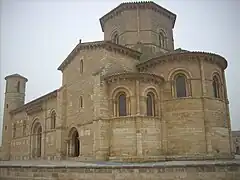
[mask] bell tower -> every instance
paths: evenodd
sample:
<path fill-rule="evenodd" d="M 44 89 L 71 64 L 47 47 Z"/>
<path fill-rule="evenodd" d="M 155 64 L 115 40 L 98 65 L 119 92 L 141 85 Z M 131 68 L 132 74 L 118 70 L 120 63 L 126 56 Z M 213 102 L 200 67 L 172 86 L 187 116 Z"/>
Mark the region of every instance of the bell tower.
<path fill-rule="evenodd" d="M 10 112 L 15 109 L 24 105 L 25 101 L 25 90 L 26 86 L 27 78 L 24 77 L 18 74 L 13 74 L 6 77 L 5 76 L 6 84 L 5 95 L 4 110 L 3 121 L 2 138 L 2 142 L 3 160 L 9 160 L 10 158 L 10 149 L 12 137 L 12 120 Z"/>
<path fill-rule="evenodd" d="M 118 44 L 132 48 L 141 52 L 145 55 L 147 54 L 151 55 L 168 52 L 174 50 L 173 32 L 174 24 L 175 26 L 176 15 L 164 8 L 156 4 L 157 3 L 146 1 L 148 2 L 141 2 L 123 3 L 121 4 L 101 18 L 100 17 L 100 22 L 102 29 L 104 33 L 104 40 L 110 40 Z"/>

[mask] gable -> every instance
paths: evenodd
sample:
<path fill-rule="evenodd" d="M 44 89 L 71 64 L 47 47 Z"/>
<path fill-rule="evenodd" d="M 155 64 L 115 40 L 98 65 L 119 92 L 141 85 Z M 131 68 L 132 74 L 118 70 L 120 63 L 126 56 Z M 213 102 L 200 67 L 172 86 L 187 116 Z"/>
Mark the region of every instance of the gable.
<path fill-rule="evenodd" d="M 103 48 L 100 46 L 95 48 L 81 49 L 83 50 L 77 52 L 68 64 L 64 67 L 62 71 L 63 73 L 63 85 L 68 84 L 70 84 L 74 82 L 79 82 L 83 80 L 87 81 L 90 77 L 99 73 L 102 71 L 111 71 L 112 74 L 116 71 L 136 71 L 136 64 L 140 61 L 135 58 L 135 56 L 130 56 L 127 54 L 120 52 L 119 52 L 113 48 L 112 49 L 108 48 Z M 80 66 L 81 66 L 80 62 L 82 61 L 83 63 L 83 68 L 82 73 Z"/>
<path fill-rule="evenodd" d="M 96 41 L 94 42 L 90 42 L 82 43 L 80 42 L 72 51 L 58 68 L 58 70 L 59 70 L 63 71 L 66 66 L 71 62 L 78 53 L 79 52 L 85 50 L 92 50 L 101 49 L 105 49 L 109 51 L 113 51 L 120 54 L 131 57 L 135 59 L 140 59 L 141 53 L 137 51 L 126 47 L 118 44 L 113 43 L 110 41 Z"/>

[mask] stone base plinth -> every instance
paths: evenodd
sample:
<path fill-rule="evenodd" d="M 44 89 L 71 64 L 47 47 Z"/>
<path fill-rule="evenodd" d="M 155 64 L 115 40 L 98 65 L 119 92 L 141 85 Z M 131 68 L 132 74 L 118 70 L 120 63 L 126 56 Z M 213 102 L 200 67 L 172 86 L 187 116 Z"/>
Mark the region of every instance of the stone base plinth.
<path fill-rule="evenodd" d="M 122 156 L 120 157 L 109 157 L 109 161 L 116 162 L 159 162 L 166 161 L 166 157 L 164 156 L 149 156 L 143 157 L 145 156 L 139 157 L 141 156 L 136 156 L 126 157 Z"/>
<path fill-rule="evenodd" d="M 10 179 L 33 180 L 37 179 L 46 180 L 56 180 L 54 179 L 63 180 L 104 180 L 108 179 L 119 180 L 143 180 L 147 179 L 156 180 L 206 180 L 239 180 L 240 174 L 240 160 L 234 159 L 236 160 L 231 160 L 185 161 L 175 161 L 140 163 L 125 163 L 103 162 L 87 163 L 72 161 L 49 161 L 43 160 L 33 161 L 0 161 L 0 179 Z"/>
<path fill-rule="evenodd" d="M 165 156 L 125 156 L 119 156 L 121 157 L 116 156 L 108 157 L 109 161 L 118 162 L 154 162 L 173 161 L 192 161 L 215 160 L 230 160 L 234 159 L 234 156 L 229 154 L 220 154 L 222 155 L 214 154 L 187 154 L 185 155 L 175 155 L 169 156 L 171 155 Z"/>

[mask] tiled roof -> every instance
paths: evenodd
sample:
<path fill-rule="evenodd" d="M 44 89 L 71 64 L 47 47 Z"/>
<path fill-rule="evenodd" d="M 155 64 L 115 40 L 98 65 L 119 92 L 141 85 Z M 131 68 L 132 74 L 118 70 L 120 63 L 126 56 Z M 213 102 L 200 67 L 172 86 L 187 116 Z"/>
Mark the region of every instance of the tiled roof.
<path fill-rule="evenodd" d="M 57 97 L 57 90 L 55 90 L 51 92 L 39 97 L 39 98 L 33 100 L 27 103 L 22 106 L 11 111 L 10 113 L 12 113 L 12 114 L 20 112 L 38 103 L 40 103 L 45 100 L 50 98 Z"/>

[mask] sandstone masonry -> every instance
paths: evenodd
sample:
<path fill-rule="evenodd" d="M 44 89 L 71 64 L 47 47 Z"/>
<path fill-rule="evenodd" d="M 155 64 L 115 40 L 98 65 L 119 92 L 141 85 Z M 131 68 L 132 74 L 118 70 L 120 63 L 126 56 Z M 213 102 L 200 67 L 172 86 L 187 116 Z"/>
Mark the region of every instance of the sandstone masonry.
<path fill-rule="evenodd" d="M 80 161 L 113 161 L 136 162 L 176 160 L 232 159 L 233 155 L 229 110 L 225 73 L 227 62 L 222 56 L 216 54 L 204 52 L 194 52 L 181 49 L 174 49 L 173 32 L 176 16 L 171 12 L 152 2 L 141 2 L 137 3 L 123 3 L 101 18 L 100 22 L 104 36 L 104 41 L 88 42 L 79 42 L 69 55 L 58 68 L 62 73 L 62 84 L 58 89 L 30 102 L 25 105 L 25 90 L 28 79 L 18 74 L 6 76 L 6 85 L 3 126 L 3 141 L 0 154 L 2 160 L 54 159 Z M 142 172 L 143 176 L 153 176 L 161 171 L 157 168 L 150 170 L 148 167 L 144 169 L 112 169 L 101 172 L 110 178 L 115 172 L 122 171 L 129 177 L 141 178 L 137 171 Z M 14 167 L 13 169 L 0 168 L 4 178 L 11 176 L 9 174 L 19 173 L 25 176 L 29 168 Z M 48 173 L 55 176 L 56 171 L 65 177 L 67 171 L 75 171 L 70 168 L 58 168 Z M 220 167 L 211 166 L 210 169 L 215 168 L 214 172 L 221 172 L 222 179 L 232 176 L 231 172 L 223 172 Z M 196 166 L 178 170 L 184 173 L 189 172 L 191 177 L 198 173 Z M 94 177 L 99 175 L 101 170 L 83 168 L 79 171 L 94 171 Z M 34 174 L 41 177 L 42 168 Z M 226 168 L 238 170 L 233 164 Z M 73 172 L 74 176 L 78 176 L 80 172 Z M 170 171 L 176 171 L 171 166 Z M 170 179 L 174 179 L 174 172 Z M 211 173 L 207 173 L 210 179 Z"/>
<path fill-rule="evenodd" d="M 37 179 L 48 180 L 52 180 L 56 179 L 61 180 L 98 180 L 104 180 L 108 179 L 119 180 L 167 180 L 174 180 L 178 179 L 185 180 L 230 180 L 238 180 L 240 176 L 240 161 L 203 161 L 193 162 L 189 161 L 181 162 L 155 163 L 145 163 L 141 164 L 137 163 L 133 164 L 109 163 L 86 163 L 62 161 L 51 161 L 51 163 L 45 161 L 31 162 L 25 163 L 13 161 L 10 165 L 6 163 L 0 163 L 0 179 L 10 179 L 33 180 Z"/>

